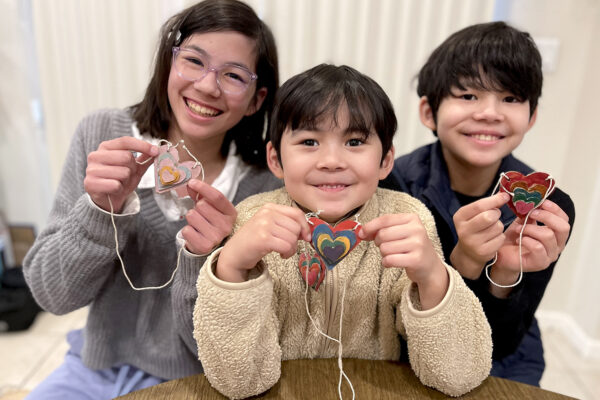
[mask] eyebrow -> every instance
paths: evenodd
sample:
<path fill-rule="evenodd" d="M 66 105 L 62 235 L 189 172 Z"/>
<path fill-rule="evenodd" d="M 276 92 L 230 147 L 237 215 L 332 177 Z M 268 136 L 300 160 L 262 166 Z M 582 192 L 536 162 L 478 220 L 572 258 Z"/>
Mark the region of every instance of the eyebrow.
<path fill-rule="evenodd" d="M 192 44 L 185 47 L 181 47 L 188 50 L 192 50 L 210 58 L 211 58 L 209 54 L 203 49 L 195 45 Z M 233 61 L 229 61 L 231 62 L 226 62 L 221 65 L 231 65 L 240 67 L 249 71 L 252 72 L 252 70 L 247 66 L 245 64 Z"/>
<path fill-rule="evenodd" d="M 328 129 L 320 129 L 318 126 L 313 128 L 307 127 L 300 127 L 294 130 L 289 130 L 292 136 L 301 132 L 305 132 L 326 133 L 331 131 Z M 369 136 L 373 133 L 372 131 L 366 132 L 360 130 L 352 129 L 351 130 L 348 126 L 343 132 L 344 137 L 354 135 L 352 134 L 357 134 L 361 135 L 365 138 Z"/>

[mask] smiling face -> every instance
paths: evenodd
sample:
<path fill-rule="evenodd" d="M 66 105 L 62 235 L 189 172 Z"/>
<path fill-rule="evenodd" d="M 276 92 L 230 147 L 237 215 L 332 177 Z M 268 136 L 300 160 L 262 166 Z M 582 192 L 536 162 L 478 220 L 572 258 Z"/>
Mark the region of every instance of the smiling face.
<path fill-rule="evenodd" d="M 223 92 L 217 84 L 215 72 L 209 72 L 201 79 L 194 82 L 185 79 L 179 76 L 172 65 L 168 83 L 168 97 L 175 119 L 169 130 L 169 137 L 171 141 L 182 138 L 187 142 L 194 143 L 214 140 L 219 145 L 222 141 L 226 132 L 238 123 L 244 116 L 252 114 L 259 109 L 266 94 L 266 88 L 256 88 L 256 81 L 252 82 L 244 92 L 233 94 Z M 181 44 L 181 48 L 192 49 L 204 56 L 211 66 L 217 68 L 225 64 L 234 64 L 242 66 L 255 74 L 256 64 L 255 41 L 237 32 L 226 31 L 193 34 Z"/>
<path fill-rule="evenodd" d="M 509 92 L 503 91 L 493 91 L 466 87 L 466 89 L 453 88 L 450 95 L 444 98 L 440 103 L 435 120 L 425 97 L 421 98 L 420 105 L 420 116 L 423 123 L 429 128 L 437 132 L 438 138 L 442 144 L 444 157 L 449 169 L 457 169 L 468 171 L 473 168 L 482 169 L 489 169 L 493 174 L 497 171 L 502 159 L 513 151 L 522 141 L 526 132 L 533 126 L 536 118 L 536 112 L 530 117 L 529 101 L 522 101 Z"/>
<path fill-rule="evenodd" d="M 375 192 L 379 181 L 387 176 L 393 166 L 393 148 L 382 158 L 382 144 L 377 134 L 373 132 L 366 136 L 361 132 L 351 132 L 346 130 L 348 123 L 347 109 L 339 108 L 337 115 L 337 124 L 334 124 L 332 118 L 324 118 L 316 130 L 301 130 L 293 131 L 286 129 L 281 138 L 280 151 L 281 165 L 276 151 L 269 141 L 267 147 L 268 161 L 271 171 L 278 177 L 284 180 L 285 186 L 292 199 L 308 212 L 322 210 L 318 217 L 330 223 L 336 222 L 353 210 L 365 204 Z"/>

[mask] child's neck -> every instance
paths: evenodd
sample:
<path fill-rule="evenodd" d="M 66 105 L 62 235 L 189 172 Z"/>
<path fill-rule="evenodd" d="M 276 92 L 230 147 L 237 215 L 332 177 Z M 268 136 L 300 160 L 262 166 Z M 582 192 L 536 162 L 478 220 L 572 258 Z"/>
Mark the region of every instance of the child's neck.
<path fill-rule="evenodd" d="M 333 218 L 325 218 L 316 211 L 313 212 L 300 204 L 298 202 L 294 201 L 297 206 L 308 215 L 316 217 L 326 222 L 331 226 L 334 227 L 338 224 L 355 216 L 364 205 L 356 208 L 350 211 L 344 215 L 339 217 Z"/>

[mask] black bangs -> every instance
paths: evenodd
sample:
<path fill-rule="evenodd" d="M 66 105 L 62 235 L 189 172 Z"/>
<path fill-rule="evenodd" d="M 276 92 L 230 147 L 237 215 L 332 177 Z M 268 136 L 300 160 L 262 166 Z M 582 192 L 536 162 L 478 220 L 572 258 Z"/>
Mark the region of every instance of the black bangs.
<path fill-rule="evenodd" d="M 341 109 L 347 108 L 348 116 L 348 126 L 342 128 L 349 132 L 360 132 L 367 136 L 374 130 L 373 122 L 373 117 L 370 110 L 360 102 L 366 99 L 360 97 L 347 83 L 342 81 L 328 93 L 328 97 L 324 97 L 320 103 L 318 95 L 313 99 L 303 98 L 291 108 L 288 120 L 286 124 L 292 130 L 306 130 L 317 131 L 321 129 L 323 124 L 330 123 L 339 128 L 338 115 Z"/>
<path fill-rule="evenodd" d="M 348 111 L 348 127 L 343 127 L 347 132 L 362 133 L 365 137 L 375 132 L 381 140 L 384 156 L 391 147 L 397 123 L 391 102 L 381 87 L 372 79 L 350 67 L 321 64 L 291 78 L 282 85 L 276 96 L 270 132 L 270 139 L 275 149 L 279 152 L 282 133 L 287 129 L 320 131 L 324 123 L 332 123 L 338 127 L 339 113 L 346 106 Z"/>
<path fill-rule="evenodd" d="M 530 115 L 534 112 L 541 94 L 543 79 L 541 68 L 541 56 L 531 36 L 510 26 L 503 22 L 493 22 L 470 26 L 453 34 L 434 50 L 419 73 L 417 92 L 420 96 L 426 96 L 435 116 L 442 100 L 451 93 L 453 87 L 464 89 L 468 87 L 493 91 L 509 91 L 522 101 L 530 100 Z"/>

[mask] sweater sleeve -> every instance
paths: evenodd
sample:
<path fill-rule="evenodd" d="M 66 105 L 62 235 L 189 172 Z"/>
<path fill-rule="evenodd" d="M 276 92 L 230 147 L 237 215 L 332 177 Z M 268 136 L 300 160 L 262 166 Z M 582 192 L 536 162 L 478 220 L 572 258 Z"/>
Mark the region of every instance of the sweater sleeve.
<path fill-rule="evenodd" d="M 273 283 L 268 271 L 257 267 L 260 275 L 242 283 L 232 283 L 219 280 L 212 271 L 221 250 L 216 250 L 208 259 L 200 272 L 197 283 L 198 297 L 193 314 L 194 334 L 198 348 L 198 356 L 203 365 L 206 377 L 214 388 L 230 398 L 242 398 L 259 394 L 270 388 L 278 381 L 281 371 L 281 350 L 278 339 L 278 324 L 273 305 Z"/>
<path fill-rule="evenodd" d="M 100 136 L 110 130 L 110 119 L 102 112 L 87 117 L 79 124 L 69 149 L 56 195 L 46 228 L 41 232 L 24 260 L 24 274 L 28 284 L 37 302 L 45 309 L 56 314 L 64 314 L 89 304 L 101 289 L 114 265 L 116 258 L 114 232 L 110 215 L 91 204 L 82 186 L 86 171 L 88 152 L 95 150 L 101 141 Z M 120 251 L 127 246 L 128 232 L 133 228 L 135 215 L 113 217 L 118 230 L 119 247 Z"/>
<path fill-rule="evenodd" d="M 192 317 L 198 294 L 196 288 L 196 284 L 200 270 L 207 258 L 205 255 L 196 255 L 189 252 L 183 247 L 185 244 L 180 231 L 177 236 L 179 270 L 175 276 L 171 291 L 174 320 L 178 331 L 187 348 L 197 357 L 197 346 L 193 334 L 194 327 Z"/>

